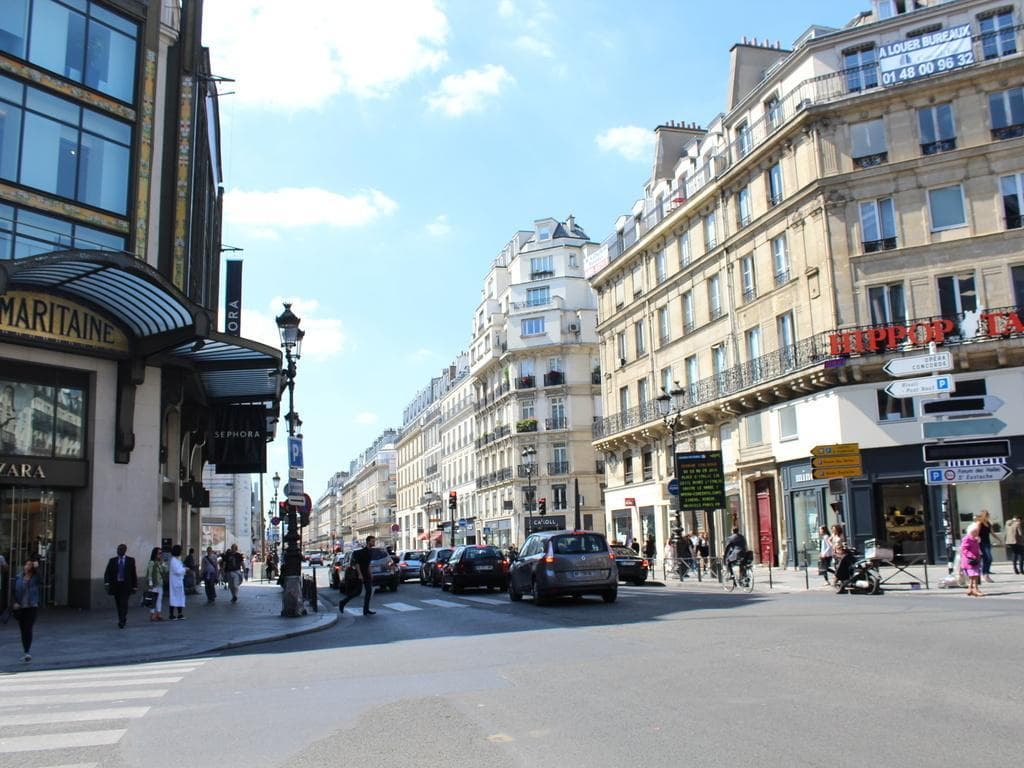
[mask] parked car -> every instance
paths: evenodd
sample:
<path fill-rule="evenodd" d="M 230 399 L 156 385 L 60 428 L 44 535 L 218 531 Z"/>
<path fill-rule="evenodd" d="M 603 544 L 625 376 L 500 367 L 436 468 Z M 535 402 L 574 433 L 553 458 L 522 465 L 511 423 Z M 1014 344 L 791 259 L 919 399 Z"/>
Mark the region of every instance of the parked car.
<path fill-rule="evenodd" d="M 397 590 L 401 580 L 398 569 L 392 556 L 385 549 L 374 547 L 371 551 L 371 558 L 370 567 L 373 586 L 382 589 L 388 588 L 393 592 Z M 345 570 L 351 562 L 354 551 L 337 555 L 332 566 L 330 581 L 332 587 L 341 590 Z"/>
<path fill-rule="evenodd" d="M 419 579 L 421 566 L 426 559 L 429 553 L 429 551 L 413 550 L 399 552 L 397 564 L 399 569 L 400 581 L 404 582 L 410 579 Z"/>
<path fill-rule="evenodd" d="M 508 562 L 496 547 L 484 545 L 468 545 L 455 549 L 442 570 L 442 589 L 458 594 L 468 587 L 485 587 L 489 591 L 496 589 L 507 590 L 508 574 Z"/>
<path fill-rule="evenodd" d="M 322 552 L 310 552 L 305 555 L 306 563 L 311 566 L 315 565 L 319 566 L 323 566 L 324 562 L 324 557 Z"/>
<path fill-rule="evenodd" d="M 449 547 L 443 547 L 439 548 L 434 548 L 430 550 L 426 559 L 421 567 L 420 585 L 435 586 L 439 586 L 441 583 L 442 571 L 443 567 L 453 552 L 453 548 Z"/>
<path fill-rule="evenodd" d="M 619 581 L 629 582 L 635 585 L 641 585 L 647 580 L 649 571 L 649 561 L 628 547 L 614 546 L 612 550 L 615 560 Z"/>
<path fill-rule="evenodd" d="M 333 558 L 329 578 L 330 587 L 335 589 L 340 590 L 345 567 L 347 566 L 347 559 L 351 553 L 336 553 Z"/>
<path fill-rule="evenodd" d="M 511 601 L 521 600 L 524 593 L 530 593 L 538 606 L 554 596 L 600 595 L 607 604 L 617 600 L 618 574 L 615 559 L 603 534 L 597 532 L 564 530 L 535 533 L 528 538 L 510 568 L 508 590 Z"/>

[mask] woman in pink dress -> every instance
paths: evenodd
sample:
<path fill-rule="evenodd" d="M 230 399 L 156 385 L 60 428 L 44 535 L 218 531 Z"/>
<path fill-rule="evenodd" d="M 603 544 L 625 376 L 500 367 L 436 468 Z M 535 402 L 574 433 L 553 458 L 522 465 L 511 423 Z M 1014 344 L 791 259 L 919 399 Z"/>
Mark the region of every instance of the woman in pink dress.
<path fill-rule="evenodd" d="M 968 578 L 967 596 L 984 596 L 979 588 L 982 564 L 980 536 L 978 523 L 974 523 L 968 527 L 960 545 L 961 570 Z"/>

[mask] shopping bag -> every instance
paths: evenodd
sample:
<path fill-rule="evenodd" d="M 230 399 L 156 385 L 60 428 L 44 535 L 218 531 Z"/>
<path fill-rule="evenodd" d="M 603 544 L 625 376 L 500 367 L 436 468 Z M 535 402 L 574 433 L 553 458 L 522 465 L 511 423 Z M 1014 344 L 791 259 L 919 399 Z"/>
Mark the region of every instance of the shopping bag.
<path fill-rule="evenodd" d="M 151 608 L 155 607 L 158 594 L 155 590 L 147 590 L 143 595 L 142 605 L 147 608 Z"/>

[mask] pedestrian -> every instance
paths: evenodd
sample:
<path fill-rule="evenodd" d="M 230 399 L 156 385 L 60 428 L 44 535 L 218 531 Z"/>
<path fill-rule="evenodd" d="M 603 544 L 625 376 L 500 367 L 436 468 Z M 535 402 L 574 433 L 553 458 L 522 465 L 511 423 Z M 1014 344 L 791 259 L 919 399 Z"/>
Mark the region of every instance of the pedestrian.
<path fill-rule="evenodd" d="M 185 586 L 186 595 L 193 595 L 198 594 L 197 586 L 198 578 L 197 565 L 195 557 L 195 549 L 190 546 L 187 556 L 184 561 L 186 569 L 186 573 L 184 582 Z"/>
<path fill-rule="evenodd" d="M 960 544 L 961 570 L 968 579 L 967 596 L 985 596 L 979 589 L 982 572 L 983 558 L 980 535 L 980 526 L 977 522 L 970 525 Z"/>
<path fill-rule="evenodd" d="M 849 575 L 850 565 L 849 558 L 845 557 L 847 550 L 847 544 L 844 529 L 841 524 L 837 523 L 832 526 L 832 532 L 829 539 L 832 555 L 831 555 L 834 568 L 834 583 L 838 583 L 846 580 Z"/>
<path fill-rule="evenodd" d="M 251 556 L 243 554 L 242 559 L 242 564 L 243 580 L 248 582 L 250 574 L 250 566 Z"/>
<path fill-rule="evenodd" d="M 159 547 L 153 547 L 146 572 L 149 591 L 156 593 L 155 601 L 150 611 L 150 621 L 163 621 L 162 610 L 163 586 L 168 576 L 168 570 L 163 560 L 162 551 Z"/>
<path fill-rule="evenodd" d="M 631 547 L 635 553 L 639 555 L 640 551 L 640 543 L 638 539 L 632 539 Z"/>
<path fill-rule="evenodd" d="M 654 535 L 649 535 L 644 546 L 644 556 L 649 560 L 649 567 L 652 572 L 654 571 L 657 552 L 656 542 Z"/>
<path fill-rule="evenodd" d="M 692 538 L 690 534 L 685 534 L 680 537 L 676 544 L 676 549 L 679 572 L 681 579 L 687 578 L 689 570 L 693 567 L 692 556 Z"/>
<path fill-rule="evenodd" d="M 170 578 L 169 603 L 170 619 L 184 620 L 183 609 L 186 603 L 184 584 L 185 566 L 180 558 L 182 551 L 181 545 L 176 544 L 172 547 L 169 571 Z M 177 608 L 177 615 L 174 614 Z"/>
<path fill-rule="evenodd" d="M 1002 543 L 997 535 L 994 533 L 989 511 L 983 508 L 978 514 L 975 520 L 979 527 L 979 534 L 982 562 L 982 569 L 981 574 L 985 582 L 992 583 L 991 572 L 991 567 L 993 559 L 992 552 L 992 539 L 995 538 L 997 542 Z"/>
<path fill-rule="evenodd" d="M 701 530 L 697 538 L 696 552 L 699 558 L 699 565 L 702 569 L 704 573 L 707 573 L 709 562 L 710 548 L 706 530 Z"/>
<path fill-rule="evenodd" d="M 358 581 L 364 596 L 363 605 L 363 616 L 375 615 L 375 611 L 370 610 L 370 600 L 373 590 L 370 564 L 372 557 L 372 550 L 377 539 L 371 535 L 366 537 L 365 546 L 352 554 L 349 567 L 345 575 L 345 580 L 350 582 L 354 579 Z M 343 611 L 348 602 L 359 594 L 359 590 L 350 592 L 346 589 L 347 595 L 338 603 L 339 611 Z"/>
<path fill-rule="evenodd" d="M 109 560 L 105 570 L 104 583 L 108 594 L 114 597 L 118 615 L 118 625 L 122 630 L 126 625 L 129 596 L 136 592 L 138 587 L 138 580 L 135 559 L 126 555 L 127 544 L 118 544 L 116 556 Z"/>
<path fill-rule="evenodd" d="M 23 662 L 30 662 L 32 658 L 30 652 L 33 639 L 33 627 L 36 620 L 39 603 L 40 581 L 36 571 L 38 562 L 28 558 L 24 563 L 22 573 L 15 578 L 12 595 L 12 613 L 15 617 L 19 625 L 24 655 Z"/>
<path fill-rule="evenodd" d="M 515 543 L 510 543 L 507 552 L 509 561 L 514 561 L 518 556 L 518 550 Z"/>
<path fill-rule="evenodd" d="M 1005 531 L 1006 542 L 1012 561 L 1014 572 L 1015 574 L 1024 575 L 1024 522 L 1019 514 L 1007 523 Z"/>
<path fill-rule="evenodd" d="M 207 547 L 206 553 L 202 559 L 201 568 L 201 573 L 207 598 L 207 604 L 214 604 L 216 597 L 216 586 L 218 575 L 218 567 L 216 555 L 214 553 L 212 547 Z"/>
<path fill-rule="evenodd" d="M 242 578 L 242 566 L 243 556 L 239 553 L 237 544 L 232 544 L 230 549 L 225 554 L 223 560 L 223 564 L 225 575 L 232 597 L 231 602 L 236 603 L 238 599 L 238 593 Z"/>
<path fill-rule="evenodd" d="M 833 560 L 832 547 L 829 530 L 826 526 L 820 526 L 819 531 L 819 550 L 818 573 L 824 580 L 827 586 L 829 582 L 828 574 L 830 566 Z"/>

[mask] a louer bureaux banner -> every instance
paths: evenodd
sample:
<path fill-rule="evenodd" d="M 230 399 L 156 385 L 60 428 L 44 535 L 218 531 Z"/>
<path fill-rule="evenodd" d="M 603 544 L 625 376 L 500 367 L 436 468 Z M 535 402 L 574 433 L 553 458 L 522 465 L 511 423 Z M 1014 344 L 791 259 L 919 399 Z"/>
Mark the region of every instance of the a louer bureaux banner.
<path fill-rule="evenodd" d="M 217 474 L 256 473 L 264 473 L 266 468 L 266 412 L 262 406 L 223 406 L 214 410 L 212 417 L 210 449 L 210 461 L 215 465 Z"/>

